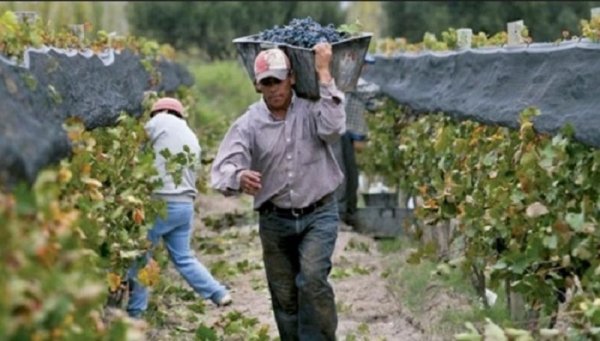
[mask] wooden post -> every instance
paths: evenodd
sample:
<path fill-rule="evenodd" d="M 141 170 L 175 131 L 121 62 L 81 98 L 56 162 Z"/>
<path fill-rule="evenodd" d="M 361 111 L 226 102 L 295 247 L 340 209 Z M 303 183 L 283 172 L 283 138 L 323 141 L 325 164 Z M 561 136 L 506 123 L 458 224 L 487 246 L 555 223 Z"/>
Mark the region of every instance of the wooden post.
<path fill-rule="evenodd" d="M 117 33 L 116 32 L 112 32 L 108 34 L 108 47 L 109 49 L 112 48 L 112 44 L 113 40 L 117 35 Z"/>
<path fill-rule="evenodd" d="M 522 328 L 527 328 L 528 320 L 529 315 L 525 305 L 525 302 L 522 295 L 515 292 L 509 289 L 507 290 L 508 294 L 508 301 L 510 314 L 512 321 Z"/>
<path fill-rule="evenodd" d="M 508 37 L 507 46 L 516 46 L 521 45 L 525 43 L 524 39 L 521 34 L 522 31 L 525 26 L 523 20 L 516 21 L 507 23 L 507 31 Z"/>
<path fill-rule="evenodd" d="M 70 26 L 71 32 L 76 36 L 77 36 L 80 43 L 82 43 L 85 37 L 85 32 L 84 25 L 82 24 L 73 24 L 71 25 Z"/>
<path fill-rule="evenodd" d="M 457 48 L 460 50 L 467 49 L 471 48 L 472 42 L 472 29 L 470 28 L 459 28 L 461 29 L 457 29 Z"/>
<path fill-rule="evenodd" d="M 16 11 L 14 12 L 17 17 L 17 18 L 20 23 L 33 24 L 37 21 L 38 17 L 38 16 L 37 12 L 33 11 Z"/>
<path fill-rule="evenodd" d="M 449 254 L 450 238 L 450 220 L 444 220 L 437 223 L 435 229 L 436 242 L 438 247 L 437 252 L 438 259 L 447 259 Z"/>

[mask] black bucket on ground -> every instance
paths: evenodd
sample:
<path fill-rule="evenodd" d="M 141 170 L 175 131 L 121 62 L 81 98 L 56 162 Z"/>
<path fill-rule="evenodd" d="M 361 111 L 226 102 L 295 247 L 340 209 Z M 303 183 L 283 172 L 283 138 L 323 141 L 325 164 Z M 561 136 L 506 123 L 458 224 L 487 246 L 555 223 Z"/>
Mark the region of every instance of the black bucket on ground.
<path fill-rule="evenodd" d="M 413 210 L 406 208 L 400 208 L 398 204 L 399 192 L 381 192 L 379 193 L 361 193 L 366 207 L 357 209 L 355 229 L 357 232 L 379 238 L 393 238 L 398 237 L 403 234 L 404 229 L 410 226 L 414 220 Z"/>
<path fill-rule="evenodd" d="M 238 58 L 250 76 L 250 80 L 254 83 L 254 59 L 261 50 L 277 47 L 281 48 L 288 55 L 292 67 L 296 75 L 296 83 L 294 87 L 296 94 L 300 97 L 316 100 L 320 98 L 319 91 L 318 77 L 315 69 L 314 56 L 314 50 L 285 44 L 256 40 L 257 34 L 233 39 L 238 53 Z M 332 44 L 332 51 L 331 72 L 338 89 L 345 92 L 354 90 L 358 81 L 371 38 L 372 33 L 362 33 L 358 36 L 349 38 Z"/>
<path fill-rule="evenodd" d="M 356 232 L 378 238 L 395 238 L 404 234 L 405 228 L 408 228 L 414 221 L 413 209 L 394 207 L 365 207 L 363 208 L 358 208 L 356 214 L 356 223 L 354 227 Z"/>
<path fill-rule="evenodd" d="M 362 193 L 363 198 L 365 203 L 365 206 L 370 207 L 370 206 L 391 208 L 398 207 L 398 193 L 393 193 L 383 192 L 381 193 Z"/>

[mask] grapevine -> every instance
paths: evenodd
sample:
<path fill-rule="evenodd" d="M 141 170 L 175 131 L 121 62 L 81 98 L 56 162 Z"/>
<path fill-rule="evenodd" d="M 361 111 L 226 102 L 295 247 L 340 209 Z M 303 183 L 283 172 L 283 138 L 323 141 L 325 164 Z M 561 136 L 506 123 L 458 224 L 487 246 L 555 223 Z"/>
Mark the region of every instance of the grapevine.
<path fill-rule="evenodd" d="M 126 270 L 135 262 L 141 262 L 140 280 L 147 285 L 155 284 L 161 273 L 155 260 L 146 261 L 144 254 L 151 248 L 146 235 L 156 217 L 164 213 L 164 203 L 151 197 L 153 190 L 160 185 L 154 165 L 154 151 L 149 147 L 144 127 L 148 114 L 150 101 L 156 98 L 151 95 L 143 105 L 145 111 L 137 118 L 123 112 L 115 125 L 86 131 L 82 122 L 76 119 L 68 119 L 63 126 L 72 144 L 72 156 L 41 170 L 33 186 L 21 185 L 10 193 L 0 191 L 0 220 L 3 245 L 0 255 L 5 265 L 0 271 L 0 291 L 6 294 L 0 300 L 0 339 L 104 339 L 119 340 L 130 339 L 138 327 L 123 314 L 118 314 L 108 323 L 105 316 L 107 301 L 117 292 L 125 290 Z M 109 48 L 129 49 L 153 67 L 155 60 L 173 58 L 172 48 L 143 38 L 110 36 L 100 31 L 94 40 L 76 38 L 72 32 L 47 30 L 40 22 L 18 22 L 13 12 L 5 12 L 0 18 L 0 55 L 19 61 L 28 48 L 44 46 L 90 49 L 95 52 L 102 52 Z M 185 164 L 194 161 L 185 153 L 168 156 L 167 162 L 175 179 Z M 27 82 L 33 89 L 36 85 L 35 78 Z M 161 257 L 161 252 L 154 252 L 154 258 Z"/>

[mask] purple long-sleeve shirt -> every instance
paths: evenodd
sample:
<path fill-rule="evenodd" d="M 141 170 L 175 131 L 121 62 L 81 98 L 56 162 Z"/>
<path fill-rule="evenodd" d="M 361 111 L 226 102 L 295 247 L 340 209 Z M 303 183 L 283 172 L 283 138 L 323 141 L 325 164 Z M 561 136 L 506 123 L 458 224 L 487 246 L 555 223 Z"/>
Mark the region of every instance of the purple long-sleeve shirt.
<path fill-rule="evenodd" d="M 339 91 L 333 79 L 328 85 L 320 85 L 320 98 L 317 102 L 297 97 L 294 93 L 290 106 L 284 120 L 277 120 L 269 110 L 263 99 L 252 104 L 244 114 L 235 121 L 226 134 L 220 146 L 211 169 L 211 186 L 226 195 L 240 194 L 240 171 L 248 169 L 261 173 L 262 188 L 254 197 L 254 208 L 258 209 L 265 201 L 270 200 L 276 205 L 283 208 L 298 208 L 305 207 L 336 189 L 343 180 L 343 175 L 333 155 L 330 144 L 338 140 L 345 131 L 345 123 L 344 94 Z"/>

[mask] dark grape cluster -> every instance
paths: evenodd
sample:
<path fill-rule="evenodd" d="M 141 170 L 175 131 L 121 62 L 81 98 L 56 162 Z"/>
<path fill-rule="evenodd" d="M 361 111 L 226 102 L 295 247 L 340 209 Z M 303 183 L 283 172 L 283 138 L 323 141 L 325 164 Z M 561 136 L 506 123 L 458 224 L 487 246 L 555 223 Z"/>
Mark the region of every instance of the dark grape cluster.
<path fill-rule="evenodd" d="M 302 19 L 292 19 L 290 23 L 283 27 L 275 26 L 274 28 L 265 30 L 259 33 L 256 37 L 257 40 L 279 43 L 284 43 L 289 45 L 307 48 L 311 48 L 319 42 L 325 42 L 334 43 L 343 39 L 347 36 L 346 32 L 337 31 L 334 26 L 330 24 L 324 27 L 309 17 Z"/>

